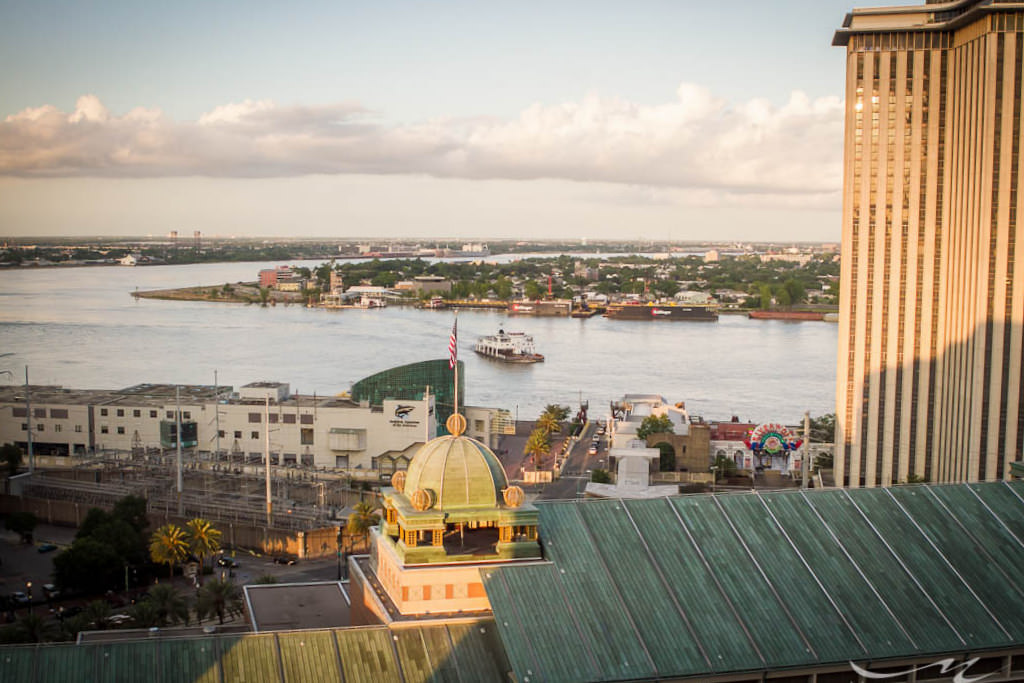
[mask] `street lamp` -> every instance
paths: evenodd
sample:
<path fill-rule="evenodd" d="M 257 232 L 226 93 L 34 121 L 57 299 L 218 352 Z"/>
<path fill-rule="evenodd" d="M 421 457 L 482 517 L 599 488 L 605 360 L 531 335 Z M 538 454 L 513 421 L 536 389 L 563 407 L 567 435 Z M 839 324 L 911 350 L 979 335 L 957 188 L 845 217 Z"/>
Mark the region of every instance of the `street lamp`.
<path fill-rule="evenodd" d="M 341 582 L 342 576 L 342 553 L 343 531 L 343 527 L 339 525 L 337 533 L 337 580 Z"/>
<path fill-rule="evenodd" d="M 28 609 L 30 614 L 34 613 L 33 612 L 32 597 L 32 582 L 27 580 L 26 584 L 28 601 Z"/>

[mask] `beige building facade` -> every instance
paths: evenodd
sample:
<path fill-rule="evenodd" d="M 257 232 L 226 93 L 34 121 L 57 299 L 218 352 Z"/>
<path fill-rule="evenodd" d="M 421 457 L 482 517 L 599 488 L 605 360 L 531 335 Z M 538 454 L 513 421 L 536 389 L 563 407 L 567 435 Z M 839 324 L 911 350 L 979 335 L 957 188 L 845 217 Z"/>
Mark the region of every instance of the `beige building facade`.
<path fill-rule="evenodd" d="M 833 42 L 847 49 L 847 61 L 841 301 L 837 383 L 836 483 L 848 486 L 883 486 L 920 478 L 935 482 L 991 480 L 1009 477 L 1009 462 L 1019 457 L 1023 431 L 1022 328 L 1024 324 L 1024 258 L 1017 254 L 1016 240 L 1021 168 L 1022 60 L 1024 53 L 1024 4 L 970 0 L 939 3 L 928 1 L 923 5 L 852 10 Z"/>

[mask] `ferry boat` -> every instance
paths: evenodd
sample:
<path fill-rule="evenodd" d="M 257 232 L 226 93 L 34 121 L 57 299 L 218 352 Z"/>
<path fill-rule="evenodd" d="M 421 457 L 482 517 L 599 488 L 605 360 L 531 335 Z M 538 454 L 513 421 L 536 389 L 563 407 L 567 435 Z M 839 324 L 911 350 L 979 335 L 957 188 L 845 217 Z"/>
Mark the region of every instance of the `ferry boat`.
<path fill-rule="evenodd" d="M 535 352 L 533 337 L 522 332 L 506 332 L 500 328 L 498 334 L 482 337 L 477 342 L 474 349 L 478 354 L 504 362 L 517 363 L 532 363 L 544 361 L 544 356 Z"/>
<path fill-rule="evenodd" d="M 629 320 L 668 320 L 691 321 L 718 321 L 718 307 L 716 303 L 680 303 L 670 302 L 662 303 L 646 302 L 624 302 L 622 303 L 610 303 L 607 307 L 605 314 L 606 318 Z"/>

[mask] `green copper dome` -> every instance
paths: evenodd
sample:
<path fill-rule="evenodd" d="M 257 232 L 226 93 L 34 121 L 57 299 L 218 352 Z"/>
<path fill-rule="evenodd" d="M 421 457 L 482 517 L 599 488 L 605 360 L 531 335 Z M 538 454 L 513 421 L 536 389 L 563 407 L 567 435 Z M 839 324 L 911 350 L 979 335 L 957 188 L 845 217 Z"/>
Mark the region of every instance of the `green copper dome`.
<path fill-rule="evenodd" d="M 437 510 L 465 507 L 499 507 L 503 504 L 502 492 L 508 485 L 504 469 L 492 451 L 483 444 L 471 438 L 463 436 L 441 436 L 424 444 L 409 464 L 404 489 L 405 495 L 411 497 L 418 490 L 432 491 L 436 501 L 432 507 Z"/>

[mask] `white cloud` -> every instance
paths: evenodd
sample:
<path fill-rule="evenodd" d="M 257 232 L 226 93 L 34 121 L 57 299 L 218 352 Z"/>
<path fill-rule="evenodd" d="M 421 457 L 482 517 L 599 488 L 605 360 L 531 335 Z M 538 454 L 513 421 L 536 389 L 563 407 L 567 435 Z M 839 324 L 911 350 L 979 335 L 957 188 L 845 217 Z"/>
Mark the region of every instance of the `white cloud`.
<path fill-rule="evenodd" d="M 760 202 L 774 196 L 792 204 L 818 205 L 823 195 L 835 196 L 841 184 L 843 106 L 837 98 L 811 99 L 796 91 L 782 107 L 761 99 L 730 105 L 700 85 L 682 84 L 671 101 L 653 106 L 591 95 L 578 102 L 531 106 L 515 119 L 442 119 L 407 125 L 384 125 L 373 113 L 353 102 L 311 107 L 281 106 L 266 100 L 231 103 L 217 107 L 194 122 L 174 122 L 155 109 L 137 108 L 120 117 L 109 112 L 96 95 L 81 96 L 70 114 L 49 105 L 25 110 L 0 121 L 0 175 L 27 177 L 282 177 L 315 174 L 421 174 L 440 178 L 530 180 L 543 178 L 681 190 L 701 196 L 740 196 Z"/>

